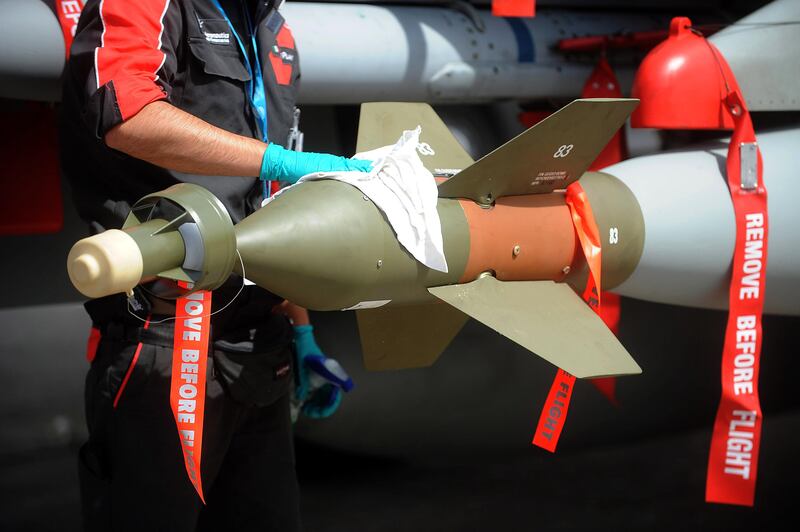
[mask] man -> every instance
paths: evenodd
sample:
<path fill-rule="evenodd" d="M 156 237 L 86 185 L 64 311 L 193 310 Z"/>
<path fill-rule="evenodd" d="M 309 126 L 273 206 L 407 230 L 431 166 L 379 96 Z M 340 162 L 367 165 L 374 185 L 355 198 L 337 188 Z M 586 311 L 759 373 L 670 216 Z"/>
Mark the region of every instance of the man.
<path fill-rule="evenodd" d="M 280 146 L 289 136 L 300 73 L 294 40 L 272 0 L 88 0 L 81 17 L 65 76 L 61 132 L 62 164 L 72 184 L 76 207 L 95 232 L 120 227 L 133 201 L 179 182 L 198 183 L 217 195 L 236 223 L 259 206 L 268 180 L 295 181 L 303 174 L 319 170 L 369 170 L 369 163 L 329 155 L 288 152 Z M 212 341 L 209 352 L 201 468 L 205 504 L 189 480 L 169 400 L 175 307 L 178 288 L 161 280 L 143 288 L 131 303 L 122 296 L 97 299 L 86 304 L 99 340 L 88 354 L 92 362 L 86 384 L 86 411 L 91 439 L 81 450 L 79 460 L 84 517 L 87 530 L 295 530 L 300 527 L 288 400 L 291 329 L 283 314 L 270 312 L 282 299 L 252 286 L 237 295 L 242 279 L 232 279 L 213 294 Z M 318 350 L 299 309 L 296 334 L 303 355 Z M 321 401 L 330 412 L 333 401 Z M 138 317 L 128 306 L 139 306 Z"/>

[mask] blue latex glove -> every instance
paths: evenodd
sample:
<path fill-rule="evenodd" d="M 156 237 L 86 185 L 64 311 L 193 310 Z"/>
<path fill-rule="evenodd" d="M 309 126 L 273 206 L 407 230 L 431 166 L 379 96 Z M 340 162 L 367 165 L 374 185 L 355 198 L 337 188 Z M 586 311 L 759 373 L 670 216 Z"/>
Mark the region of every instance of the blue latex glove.
<path fill-rule="evenodd" d="M 295 399 L 300 406 L 300 410 L 307 416 L 313 418 L 325 418 L 333 414 L 339 407 L 342 397 L 342 391 L 349 392 L 353 387 L 353 381 L 336 360 L 326 357 L 314 340 L 312 325 L 294 326 L 294 339 L 297 358 L 297 385 L 295 391 Z"/>
<path fill-rule="evenodd" d="M 317 172 L 352 171 L 360 171 L 367 172 L 371 169 L 372 161 L 353 159 L 327 154 L 308 152 L 299 152 L 288 150 L 274 143 L 270 143 L 265 151 L 262 161 L 260 176 L 261 181 L 286 181 L 292 183 L 298 182 L 299 178 L 307 174 Z"/>

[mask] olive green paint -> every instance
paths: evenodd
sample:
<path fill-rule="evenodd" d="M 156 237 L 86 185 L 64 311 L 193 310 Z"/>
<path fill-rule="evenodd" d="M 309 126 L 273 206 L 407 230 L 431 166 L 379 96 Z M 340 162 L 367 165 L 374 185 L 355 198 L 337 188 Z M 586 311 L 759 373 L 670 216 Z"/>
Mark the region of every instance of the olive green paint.
<path fill-rule="evenodd" d="M 405 306 L 388 306 L 356 311 L 365 368 L 370 371 L 403 369 L 427 367 L 433 364 L 458 333 L 469 318 L 464 313 L 445 303 L 435 300 L 428 304 Z"/>
<path fill-rule="evenodd" d="M 560 368 L 580 378 L 641 374 L 641 369 L 597 314 L 566 284 L 549 281 L 528 281 L 502 282 L 491 276 L 484 276 L 465 284 L 431 288 L 429 292 Z"/>
<path fill-rule="evenodd" d="M 249 216 L 235 227 L 238 248 L 246 267 L 247 277 L 257 284 L 293 302 L 313 310 L 340 310 L 368 301 L 391 300 L 394 305 L 426 302 L 430 300 L 426 287 L 455 283 L 464 271 L 469 251 L 469 234 L 466 220 L 459 202 L 451 200 L 439 200 L 438 208 L 443 230 L 445 256 L 449 267 L 449 274 L 432 270 L 420 263 L 401 246 L 383 213 L 354 186 L 331 180 L 303 182 L 286 191 L 264 208 Z"/>
<path fill-rule="evenodd" d="M 176 280 L 193 280 L 193 290 L 212 290 L 222 285 L 232 272 L 237 259 L 235 238 L 232 221 L 224 205 L 212 194 L 202 186 L 186 183 L 179 183 L 159 192 L 143 197 L 133 207 L 122 228 L 127 232 L 135 231 L 136 225 L 152 222 L 150 216 L 159 201 L 169 201 L 181 209 L 182 213 L 173 220 L 162 220 L 158 227 L 153 226 L 152 234 L 137 241 L 142 252 L 146 271 L 149 271 L 148 263 L 158 264 L 160 269 L 149 274 Z M 186 270 L 181 268 L 185 254 L 185 247 L 177 227 L 188 222 L 196 223 L 202 239 L 204 254 L 202 271 Z"/>
<path fill-rule="evenodd" d="M 501 196 L 546 193 L 565 188 L 580 177 L 601 152 L 638 104 L 638 99 L 584 99 L 574 101 L 484 157 L 449 180 L 439 185 L 439 197 L 458 198 L 468 198 L 482 204 L 490 204 Z"/>
<path fill-rule="evenodd" d="M 644 221 L 639 204 L 632 192 L 622 181 L 611 175 L 599 172 L 588 172 L 579 180 L 589 200 L 601 240 L 602 289 L 611 289 L 621 284 L 631 275 L 638 265 L 644 246 L 645 232 Z"/>
<path fill-rule="evenodd" d="M 425 144 L 419 151 L 420 159 L 428 170 L 435 174 L 440 170 L 462 170 L 472 164 L 473 160 L 452 134 L 442 120 L 427 103 L 376 102 L 362 104 L 359 125 L 357 144 L 357 151 L 361 152 L 395 144 L 405 130 L 414 130 L 418 125 L 422 127 L 420 142 Z"/>
<path fill-rule="evenodd" d="M 141 224 L 125 227 L 124 231 L 134 239 L 141 253 L 143 264 L 142 279 L 148 279 L 156 276 L 161 272 L 172 268 L 183 263 L 184 259 L 184 247 L 182 238 L 178 231 L 172 231 L 155 234 L 158 230 L 166 225 L 169 221 L 160 219 L 152 219 Z"/>

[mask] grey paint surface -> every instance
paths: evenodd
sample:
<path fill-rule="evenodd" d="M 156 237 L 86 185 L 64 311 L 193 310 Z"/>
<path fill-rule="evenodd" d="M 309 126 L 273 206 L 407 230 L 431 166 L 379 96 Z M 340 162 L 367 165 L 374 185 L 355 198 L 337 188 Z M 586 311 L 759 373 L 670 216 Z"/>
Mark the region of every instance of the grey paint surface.
<path fill-rule="evenodd" d="M 531 61 L 520 61 L 521 49 L 511 25 L 504 18 L 493 17 L 488 10 L 475 11 L 476 24 L 465 14 L 452 8 L 291 2 L 281 8 L 296 37 L 303 62 L 303 79 L 300 95 L 300 103 L 360 103 L 366 101 L 472 102 L 510 98 L 537 99 L 554 97 L 569 98 L 578 96 L 594 65 L 593 60 L 579 61 L 569 60 L 553 49 L 558 40 L 566 36 L 609 34 L 666 27 L 666 17 L 618 12 L 585 11 L 581 12 L 540 10 L 534 19 L 517 19 L 532 41 Z M 636 63 L 617 64 L 617 75 L 626 93 L 633 78 Z M 340 38 L 344 27 L 349 38 Z"/>
<path fill-rule="evenodd" d="M 88 366 L 84 356 L 91 321 L 79 303 L 66 303 L 0 309 L 0 418 L 3 427 L 0 431 L 0 454 L 49 447 L 81 439 L 86 431 L 83 418 L 83 378 Z"/>
<path fill-rule="evenodd" d="M 45 4 L 37 0 L 0 0 L 0 52 L 0 97 L 24 98 L 31 100 L 55 101 L 60 99 L 60 77 L 64 65 L 65 49 L 61 29 L 56 16 Z"/>
<path fill-rule="evenodd" d="M 622 295 L 662 303 L 720 309 L 727 308 L 729 279 L 736 231 L 733 210 L 724 170 L 727 151 L 727 139 L 689 149 L 630 159 L 602 170 L 624 181 L 640 203 L 645 225 L 644 250 L 638 266 L 631 277 L 613 291 Z M 800 144 L 800 128 L 757 134 L 764 162 L 764 178 L 768 194 L 769 234 L 765 302 L 765 312 L 800 316 L 800 216 L 796 205 L 797 197 L 796 187 L 797 151 Z"/>
<path fill-rule="evenodd" d="M 569 61 L 551 49 L 564 36 L 653 29 L 665 26 L 666 17 L 646 14 L 540 10 L 534 19 L 523 19 L 533 42 L 533 62 L 518 62 L 519 48 L 514 32 L 505 20 L 492 16 L 486 8 L 476 11 L 477 26 L 466 14 L 448 7 L 432 6 L 420 7 L 335 3 L 289 2 L 281 10 L 291 26 L 301 54 L 303 69 L 300 102 L 306 104 L 340 104 L 390 100 L 444 102 L 484 101 L 515 97 L 532 99 L 554 97 L 569 98 L 578 96 L 585 80 L 594 66 L 593 61 Z M 55 101 L 60 98 L 60 78 L 64 62 L 64 47 L 61 29 L 54 14 L 40 0 L 0 0 L 14 14 L 0 22 L 0 96 Z M 620 82 L 627 88 L 632 81 L 635 65 L 629 60 L 616 71 Z M 344 29 L 348 38 L 341 38 Z"/>
<path fill-rule="evenodd" d="M 800 110 L 800 0 L 776 0 L 709 38 L 719 49 L 729 64 L 745 97 L 748 108 L 752 111 L 763 111 Z"/>

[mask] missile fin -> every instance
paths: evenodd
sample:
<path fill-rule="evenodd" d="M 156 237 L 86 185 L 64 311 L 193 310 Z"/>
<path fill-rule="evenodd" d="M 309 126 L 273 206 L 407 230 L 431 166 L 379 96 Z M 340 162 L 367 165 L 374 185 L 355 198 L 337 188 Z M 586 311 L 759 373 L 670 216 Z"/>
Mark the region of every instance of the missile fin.
<path fill-rule="evenodd" d="M 641 369 L 597 314 L 566 284 L 549 281 L 532 281 L 502 282 L 488 275 L 469 283 L 429 288 L 429 292 L 555 365 L 580 378 L 624 375 L 641 373 Z"/>
<path fill-rule="evenodd" d="M 473 160 L 429 104 L 421 103 L 389 102 L 362 103 L 361 109 L 357 143 L 357 152 L 363 152 L 395 143 L 404 130 L 414 130 L 418 125 L 422 127 L 419 152 L 421 160 L 427 169 L 435 175 L 452 175 L 472 164 Z"/>
<path fill-rule="evenodd" d="M 546 193 L 565 188 L 583 174 L 626 120 L 638 104 L 636 99 L 599 98 L 575 100 L 484 157 L 449 180 L 439 185 L 439 196 L 449 198 L 468 198 L 487 205 L 502 196 Z"/>
<path fill-rule="evenodd" d="M 461 329 L 468 319 L 466 315 L 449 305 L 434 302 L 429 304 L 356 310 L 365 368 L 370 371 L 405 369 L 431 366 Z"/>

